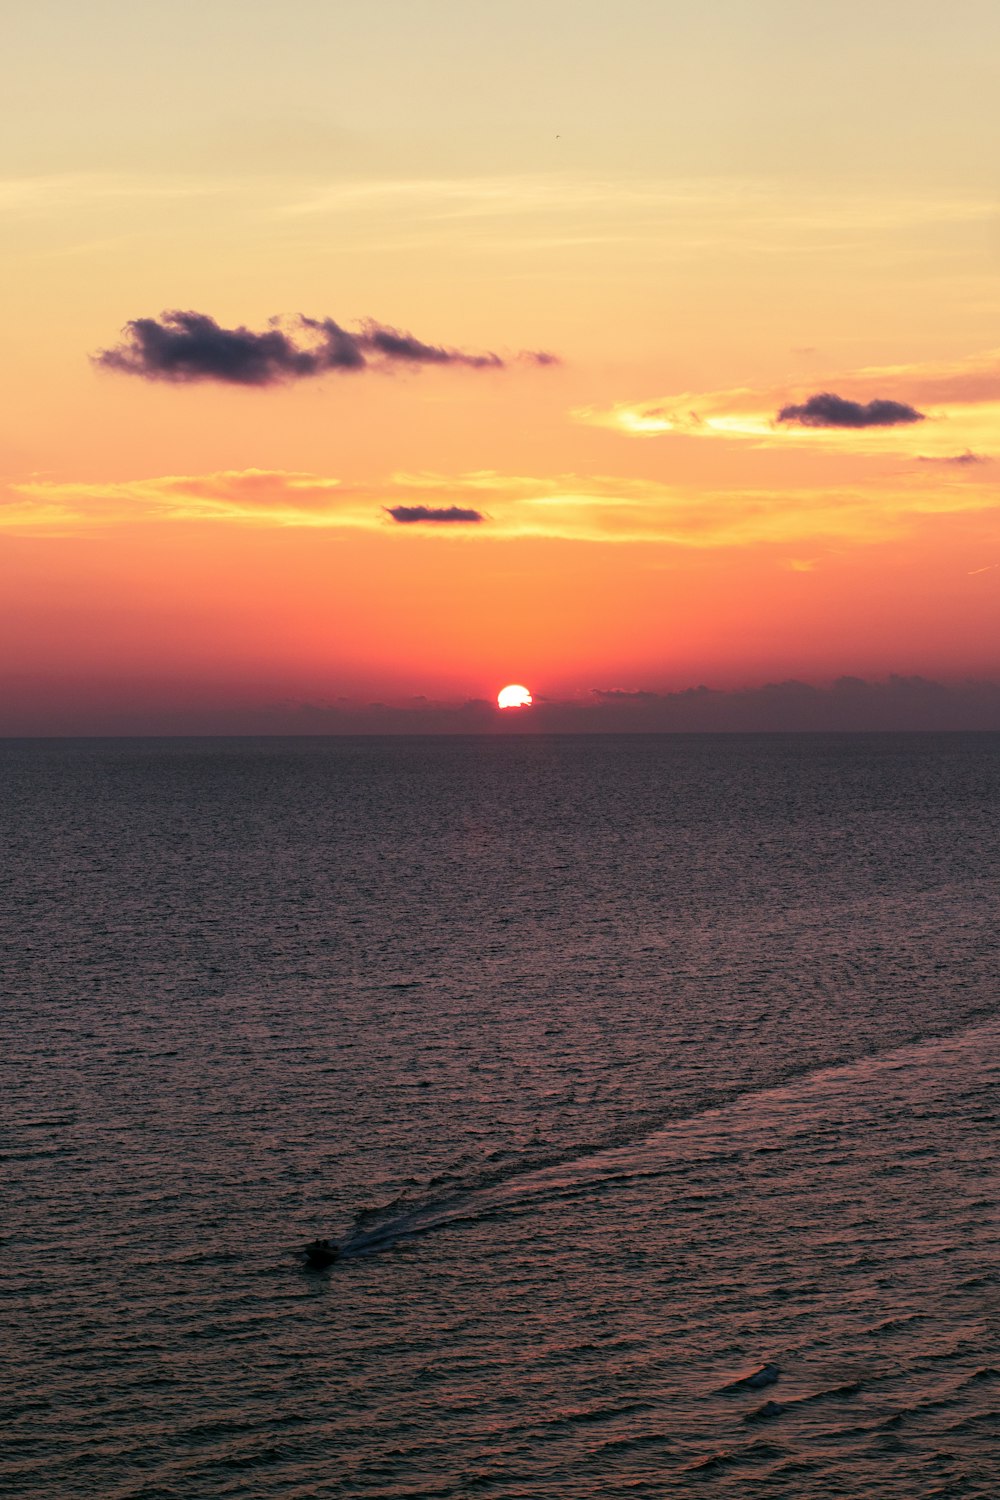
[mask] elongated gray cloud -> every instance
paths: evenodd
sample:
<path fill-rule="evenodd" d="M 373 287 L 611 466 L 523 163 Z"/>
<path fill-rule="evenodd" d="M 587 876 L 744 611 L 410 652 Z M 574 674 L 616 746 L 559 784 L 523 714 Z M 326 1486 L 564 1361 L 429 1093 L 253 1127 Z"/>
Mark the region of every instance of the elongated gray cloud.
<path fill-rule="evenodd" d="M 425 523 L 482 523 L 485 518 L 483 514 L 475 509 L 453 506 L 445 508 L 428 507 L 423 505 L 410 506 L 400 505 L 387 508 L 387 513 L 398 523 L 404 524 Z"/>
<path fill-rule="evenodd" d="M 936 456 L 918 455 L 918 459 L 922 463 L 940 464 L 954 466 L 970 466 L 986 464 L 992 461 L 984 455 L 978 454 L 969 449 L 962 453 L 954 455 Z"/>
<path fill-rule="evenodd" d="M 296 337 L 275 319 L 263 332 L 242 327 L 225 328 L 209 315 L 193 311 L 173 310 L 162 313 L 159 318 L 138 318 L 126 324 L 122 342 L 91 357 L 98 367 L 151 380 L 181 383 L 210 381 L 254 387 L 267 387 L 337 372 L 358 372 L 370 367 L 446 365 L 478 369 L 504 369 L 508 363 L 495 352 L 476 353 L 425 342 L 408 333 L 368 319 L 355 332 L 344 328 L 331 318 L 298 317 L 292 327 L 302 336 Z M 526 356 L 532 363 L 543 365 L 558 363 L 557 356 L 534 352 Z"/>
<path fill-rule="evenodd" d="M 880 398 L 864 403 L 844 398 L 829 391 L 813 395 L 802 405 L 785 405 L 777 415 L 777 422 L 795 422 L 807 427 L 856 429 L 893 426 L 925 421 L 925 415 L 906 403 Z"/>

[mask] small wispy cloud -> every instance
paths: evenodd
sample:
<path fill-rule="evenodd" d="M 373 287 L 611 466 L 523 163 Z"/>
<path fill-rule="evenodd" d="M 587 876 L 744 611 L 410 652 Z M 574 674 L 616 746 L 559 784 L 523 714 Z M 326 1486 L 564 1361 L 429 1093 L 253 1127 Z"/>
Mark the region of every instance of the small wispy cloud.
<path fill-rule="evenodd" d="M 979 465 L 990 463 L 991 459 L 986 456 L 968 450 L 959 454 L 934 456 L 930 455 L 918 455 L 918 461 L 922 463 L 963 467 Z"/>
<path fill-rule="evenodd" d="M 285 384 L 334 372 L 359 372 L 368 368 L 454 366 L 477 370 L 506 368 L 509 362 L 493 351 L 473 352 L 427 342 L 410 333 L 369 319 L 351 331 L 330 318 L 297 317 L 289 328 L 276 317 L 265 330 L 255 331 L 243 326 L 227 329 L 206 313 L 171 309 L 154 318 L 136 318 L 125 325 L 123 341 L 91 356 L 96 367 L 153 381 L 177 383 L 214 382 L 259 388 Z M 526 351 L 515 358 L 541 366 L 559 363 L 558 356 L 544 351 Z"/>
<path fill-rule="evenodd" d="M 372 526 L 374 509 L 369 498 L 334 478 L 305 472 L 248 469 L 195 475 L 167 475 L 104 483 L 99 482 L 35 479 L 11 486 L 6 501 L 0 499 L 0 529 L 25 530 L 48 534 L 143 522 L 221 521 L 285 527 Z"/>

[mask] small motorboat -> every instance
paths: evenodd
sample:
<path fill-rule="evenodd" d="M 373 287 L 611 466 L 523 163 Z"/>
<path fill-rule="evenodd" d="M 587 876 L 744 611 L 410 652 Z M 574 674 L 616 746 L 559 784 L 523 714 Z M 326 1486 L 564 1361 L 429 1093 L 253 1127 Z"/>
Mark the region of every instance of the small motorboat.
<path fill-rule="evenodd" d="M 308 1269 L 319 1270 L 327 1268 L 339 1258 L 340 1253 L 339 1248 L 327 1239 L 315 1239 L 307 1244 L 304 1251 L 306 1265 Z"/>

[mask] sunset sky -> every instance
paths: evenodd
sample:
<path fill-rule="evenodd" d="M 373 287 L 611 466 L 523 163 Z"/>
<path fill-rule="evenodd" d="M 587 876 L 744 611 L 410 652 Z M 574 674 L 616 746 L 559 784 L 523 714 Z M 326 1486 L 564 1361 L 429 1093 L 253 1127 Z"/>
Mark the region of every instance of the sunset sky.
<path fill-rule="evenodd" d="M 1 187 L 5 299 L 0 514 L 0 734 L 252 726 L 296 706 L 492 699 L 504 682 L 528 683 L 537 699 L 590 703 L 596 693 L 744 689 L 793 677 L 822 686 L 839 677 L 1000 678 L 1000 7 L 992 0 L 803 4 L 798 0 L 463 0 L 171 0 L 171 4 L 34 0 L 5 25 Z"/>

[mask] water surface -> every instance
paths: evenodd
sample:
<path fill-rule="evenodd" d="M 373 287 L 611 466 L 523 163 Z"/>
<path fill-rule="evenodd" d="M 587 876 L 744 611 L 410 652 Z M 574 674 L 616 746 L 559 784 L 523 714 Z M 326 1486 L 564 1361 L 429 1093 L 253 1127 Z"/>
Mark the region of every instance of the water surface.
<path fill-rule="evenodd" d="M 7 1415 L 0 1479 L 17 1496 L 169 1497 L 746 1495 L 995 1497 L 998 1492 L 997 1156 L 1000 737 L 958 735 L 286 741 L 8 742 L 0 746 L 3 1184 L 0 1304 L 10 1334 L 0 1349 Z M 297 1248 L 315 1233 L 343 1241 L 347 1258 L 319 1277 L 299 1269 Z M 761 1392 L 725 1388 L 765 1361 L 781 1366 L 779 1381 Z"/>

